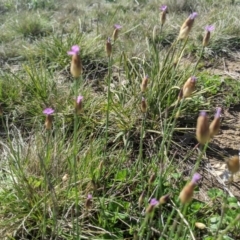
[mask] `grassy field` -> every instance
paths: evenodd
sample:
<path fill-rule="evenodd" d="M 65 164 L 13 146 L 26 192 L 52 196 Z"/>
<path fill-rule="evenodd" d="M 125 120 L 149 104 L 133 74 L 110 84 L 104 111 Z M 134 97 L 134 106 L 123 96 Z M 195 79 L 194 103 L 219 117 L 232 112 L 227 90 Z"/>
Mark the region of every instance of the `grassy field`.
<path fill-rule="evenodd" d="M 202 240 L 240 240 L 240 193 L 231 191 L 231 184 L 237 185 L 238 179 L 236 175 L 232 183 L 226 184 L 210 172 L 209 161 L 213 153 L 221 163 L 233 155 L 228 150 L 214 145 L 215 139 L 224 139 L 224 134 L 219 133 L 209 139 L 209 123 L 213 121 L 216 108 L 221 107 L 223 113 L 240 102 L 239 76 L 224 73 L 221 67 L 227 63 L 237 63 L 240 40 L 239 0 L 169 0 L 165 2 L 154 0 L 75 0 L 0 0 L 0 112 L 1 118 L 0 135 L 0 234 L 2 239 L 99 239 L 184 240 L 189 239 Z M 239 130 L 234 124 L 226 123 L 223 118 L 221 125 Z M 229 159 L 227 172 L 234 173 Z M 208 139 L 202 141 L 205 133 Z"/>

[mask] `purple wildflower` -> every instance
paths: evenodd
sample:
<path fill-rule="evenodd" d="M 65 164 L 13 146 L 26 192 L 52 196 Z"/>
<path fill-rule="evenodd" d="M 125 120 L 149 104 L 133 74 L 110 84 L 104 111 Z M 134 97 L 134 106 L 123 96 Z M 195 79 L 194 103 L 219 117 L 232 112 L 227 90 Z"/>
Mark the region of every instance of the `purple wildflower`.
<path fill-rule="evenodd" d="M 69 55 L 78 55 L 79 51 L 80 51 L 80 47 L 78 45 L 74 45 L 70 48 L 72 49 L 66 53 Z"/>
<path fill-rule="evenodd" d="M 167 5 L 162 5 L 159 9 L 164 12 L 165 11 L 167 10 Z"/>
<path fill-rule="evenodd" d="M 150 202 L 151 207 L 152 206 L 155 206 L 159 204 L 159 201 L 154 198 L 152 198 Z"/>
<path fill-rule="evenodd" d="M 215 27 L 212 25 L 207 25 L 205 28 L 205 29 L 207 32 L 211 32 L 214 31 Z"/>
<path fill-rule="evenodd" d="M 48 115 L 50 115 L 54 113 L 54 110 L 51 108 L 47 108 L 43 110 L 43 114 Z"/>
<path fill-rule="evenodd" d="M 201 110 L 199 115 L 202 116 L 207 116 L 207 115 L 206 111 L 202 110 L 202 112 Z"/>
<path fill-rule="evenodd" d="M 219 106 L 216 111 L 215 118 L 220 118 L 221 112 L 222 110 Z"/>
<path fill-rule="evenodd" d="M 199 173 L 195 173 L 192 178 L 191 182 L 195 185 L 198 184 L 198 183 L 202 177 L 201 176 Z"/>
<path fill-rule="evenodd" d="M 197 12 L 192 12 L 194 13 L 190 14 L 189 18 L 190 16 L 190 19 L 194 20 L 197 16 L 198 15 Z"/>
<path fill-rule="evenodd" d="M 197 77 L 193 76 L 191 76 L 191 82 L 196 82 L 197 81 Z"/>
<path fill-rule="evenodd" d="M 77 102 L 78 104 L 83 100 L 83 96 L 78 96 L 77 98 Z"/>
<path fill-rule="evenodd" d="M 90 194 L 88 194 L 87 198 L 88 200 L 92 199 L 92 195 Z"/>
<path fill-rule="evenodd" d="M 115 24 L 114 27 L 116 29 L 121 29 L 123 27 L 121 25 L 117 24 Z"/>

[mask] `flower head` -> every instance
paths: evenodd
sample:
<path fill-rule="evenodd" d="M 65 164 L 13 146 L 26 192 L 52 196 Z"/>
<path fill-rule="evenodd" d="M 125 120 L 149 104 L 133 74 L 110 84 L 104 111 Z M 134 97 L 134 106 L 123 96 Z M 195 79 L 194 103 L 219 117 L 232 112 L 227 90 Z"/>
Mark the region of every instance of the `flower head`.
<path fill-rule="evenodd" d="M 207 25 L 205 28 L 206 31 L 209 32 L 213 32 L 215 28 L 213 25 Z"/>
<path fill-rule="evenodd" d="M 88 194 L 87 197 L 85 204 L 85 206 L 88 210 L 91 206 L 92 204 L 92 195 L 90 194 Z"/>
<path fill-rule="evenodd" d="M 82 104 L 83 98 L 83 96 L 79 95 L 81 96 L 78 96 L 75 102 L 75 111 L 78 116 L 82 111 L 83 107 L 83 102 Z"/>
<path fill-rule="evenodd" d="M 193 20 L 198 16 L 197 12 L 192 12 L 194 13 L 190 14 L 189 18 Z"/>
<path fill-rule="evenodd" d="M 220 118 L 221 114 L 222 108 L 218 107 L 216 111 L 215 118 Z"/>
<path fill-rule="evenodd" d="M 150 200 L 150 203 L 147 208 L 146 211 L 147 215 L 148 214 L 152 213 L 154 209 L 159 203 L 159 201 L 157 199 L 153 198 Z"/>
<path fill-rule="evenodd" d="M 78 55 L 80 50 L 80 47 L 77 45 L 73 45 L 71 48 L 71 50 L 66 53 L 69 55 Z"/>
<path fill-rule="evenodd" d="M 121 25 L 117 24 L 115 24 L 114 27 L 116 29 L 121 29 L 123 27 Z"/>
<path fill-rule="evenodd" d="M 43 114 L 48 115 L 50 115 L 54 113 L 54 110 L 51 108 L 47 108 L 43 110 Z"/>
<path fill-rule="evenodd" d="M 191 82 L 196 82 L 197 81 L 197 77 L 193 76 L 191 76 Z"/>
<path fill-rule="evenodd" d="M 88 194 L 87 199 L 92 199 L 92 194 Z"/>
<path fill-rule="evenodd" d="M 152 198 L 150 202 L 151 207 L 152 206 L 154 206 L 158 205 L 159 201 L 157 199 L 153 198 Z"/>
<path fill-rule="evenodd" d="M 78 104 L 83 100 L 83 96 L 78 96 L 77 98 L 77 102 Z"/>
<path fill-rule="evenodd" d="M 108 36 L 107 41 L 105 46 L 106 52 L 108 57 L 110 57 L 112 53 L 112 49 L 111 38 L 109 37 Z"/>
<path fill-rule="evenodd" d="M 192 178 L 191 182 L 195 185 L 199 184 L 198 183 L 201 179 L 202 178 L 200 174 L 199 173 L 195 173 Z"/>
<path fill-rule="evenodd" d="M 162 11 L 166 11 L 167 9 L 167 5 L 162 5 L 159 9 Z"/>
<path fill-rule="evenodd" d="M 199 114 L 199 116 L 201 116 L 206 117 L 207 115 L 206 111 L 202 110 L 201 110 Z"/>

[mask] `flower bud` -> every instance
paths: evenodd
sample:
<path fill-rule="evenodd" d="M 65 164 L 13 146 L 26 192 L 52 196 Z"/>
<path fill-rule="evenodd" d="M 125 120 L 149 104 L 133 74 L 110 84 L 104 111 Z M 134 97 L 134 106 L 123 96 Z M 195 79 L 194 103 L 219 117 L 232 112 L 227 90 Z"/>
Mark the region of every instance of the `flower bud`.
<path fill-rule="evenodd" d="M 161 12 L 160 15 L 160 20 L 162 27 L 166 21 L 166 14 L 168 13 L 168 9 L 166 5 L 164 5 L 160 7 Z"/>
<path fill-rule="evenodd" d="M 209 125 L 207 113 L 205 111 L 201 111 L 199 116 L 197 120 L 196 133 L 196 137 L 199 143 L 203 144 L 207 143 L 210 139 L 209 129 Z"/>
<path fill-rule="evenodd" d="M 148 214 L 152 213 L 154 209 L 159 203 L 154 197 L 153 199 L 151 199 L 150 203 L 146 210 L 147 215 Z"/>
<path fill-rule="evenodd" d="M 80 49 L 78 45 L 73 45 L 75 46 L 72 46 L 71 50 L 66 53 L 69 53 L 67 54 L 72 56 L 71 67 L 70 66 L 70 71 L 73 77 L 76 78 L 80 76 L 82 72 L 82 64 L 81 59 L 79 55 Z"/>
<path fill-rule="evenodd" d="M 181 27 L 180 30 L 178 38 L 178 40 L 186 39 L 188 37 L 189 33 L 192 28 L 194 21 L 194 20 L 197 16 L 198 14 L 195 12 L 193 12 L 185 21 Z"/>
<path fill-rule="evenodd" d="M 160 205 L 164 204 L 168 202 L 170 198 L 170 194 L 166 194 L 168 195 L 165 195 L 161 197 L 160 196 L 159 203 Z"/>
<path fill-rule="evenodd" d="M 201 178 L 200 174 L 196 173 L 193 176 L 192 181 L 187 184 L 186 184 L 180 193 L 179 198 L 182 204 L 185 204 L 191 202 L 193 196 L 194 188 L 198 183 Z"/>
<path fill-rule="evenodd" d="M 65 182 L 68 180 L 69 176 L 68 174 L 64 174 L 63 178 L 62 176 L 62 181 Z"/>
<path fill-rule="evenodd" d="M 144 200 L 145 195 L 145 191 L 143 191 L 140 196 L 138 200 L 138 205 L 140 208 Z"/>
<path fill-rule="evenodd" d="M 91 206 L 92 204 L 92 195 L 90 194 L 88 194 L 85 204 L 85 206 L 88 210 Z"/>
<path fill-rule="evenodd" d="M 213 135 L 217 135 L 219 133 L 220 125 L 220 124 L 221 108 L 217 108 L 217 109 L 214 119 L 211 123 L 209 127 L 209 133 L 211 138 L 215 136 Z"/>
<path fill-rule="evenodd" d="M 182 92 L 183 98 L 186 98 L 190 96 L 195 90 L 196 83 L 197 79 L 195 76 L 191 76 L 185 83 L 183 87 Z"/>
<path fill-rule="evenodd" d="M 227 166 L 229 171 L 233 174 L 237 173 L 239 171 L 240 163 L 239 165 L 239 160 L 240 156 L 236 156 L 238 155 L 231 157 L 228 159 L 226 161 Z"/>
<path fill-rule="evenodd" d="M 144 97 L 142 97 L 141 106 L 141 111 L 144 113 L 146 113 L 147 109 L 147 106 L 146 101 Z"/>
<path fill-rule="evenodd" d="M 52 124 L 53 118 L 51 114 L 55 113 L 53 112 L 55 111 L 51 108 L 47 108 L 45 109 L 44 109 L 43 113 L 46 115 L 45 124 L 46 129 L 49 130 L 52 128 Z"/>
<path fill-rule="evenodd" d="M 82 103 L 83 97 L 83 96 L 78 96 L 75 102 L 75 111 L 78 116 L 82 111 L 83 105 Z"/>
<path fill-rule="evenodd" d="M 117 24 L 114 25 L 114 30 L 112 38 L 113 38 L 114 42 L 117 40 L 119 31 L 122 27 L 121 25 Z"/>
<path fill-rule="evenodd" d="M 142 80 L 141 89 L 142 92 L 145 92 L 146 91 L 149 78 L 147 74 Z"/>
<path fill-rule="evenodd" d="M 155 181 L 156 177 L 156 174 L 155 173 L 151 174 L 151 175 L 149 179 L 148 183 L 151 184 Z"/>
<path fill-rule="evenodd" d="M 106 52 L 108 57 L 110 57 L 112 53 L 112 46 L 110 37 L 107 38 L 106 47 Z"/>
<path fill-rule="evenodd" d="M 209 25 L 205 27 L 206 33 L 203 39 L 203 46 L 205 47 L 209 44 L 211 32 L 214 31 L 214 26 L 213 25 Z"/>

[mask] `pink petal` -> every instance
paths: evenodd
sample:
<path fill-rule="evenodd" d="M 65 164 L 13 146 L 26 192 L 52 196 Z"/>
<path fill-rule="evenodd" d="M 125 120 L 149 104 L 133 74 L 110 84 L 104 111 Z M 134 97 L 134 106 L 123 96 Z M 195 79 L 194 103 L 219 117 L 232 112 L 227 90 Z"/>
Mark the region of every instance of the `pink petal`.
<path fill-rule="evenodd" d="M 78 104 L 83 100 L 83 96 L 78 96 L 77 98 L 77 102 Z"/>

